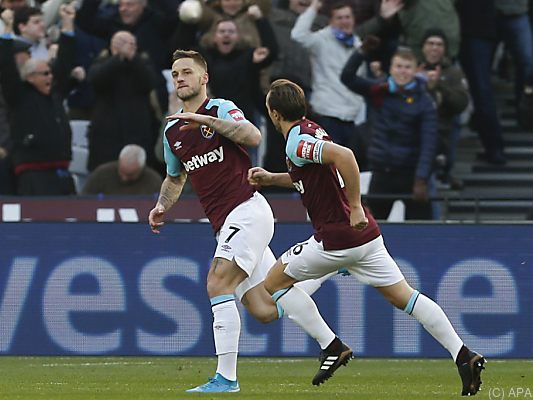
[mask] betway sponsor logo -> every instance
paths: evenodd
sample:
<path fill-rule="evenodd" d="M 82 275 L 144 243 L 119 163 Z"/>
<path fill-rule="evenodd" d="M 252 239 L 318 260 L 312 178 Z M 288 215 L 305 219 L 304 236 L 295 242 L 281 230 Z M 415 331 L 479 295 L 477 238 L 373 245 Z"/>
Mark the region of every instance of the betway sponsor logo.
<path fill-rule="evenodd" d="M 221 163 L 224 159 L 223 148 L 221 145 L 219 148 L 201 155 L 196 155 L 191 158 L 192 159 L 183 163 L 187 172 L 200 168 L 210 163 L 218 162 Z"/>

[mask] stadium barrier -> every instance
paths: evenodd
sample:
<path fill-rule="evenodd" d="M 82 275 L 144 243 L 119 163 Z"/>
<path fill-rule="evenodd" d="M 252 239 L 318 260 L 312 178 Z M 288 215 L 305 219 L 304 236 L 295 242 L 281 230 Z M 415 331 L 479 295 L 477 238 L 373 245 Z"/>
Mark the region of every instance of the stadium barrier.
<path fill-rule="evenodd" d="M 160 235 L 153 235 L 146 224 L 102 223 L 1 223 L 0 228 L 0 355 L 213 355 L 212 316 L 205 288 L 205 281 L 215 243 L 210 226 L 206 224 L 167 224 Z M 492 357 L 533 358 L 533 225 L 490 225 L 390 224 L 382 226 L 386 244 L 410 282 L 441 305 L 468 346 Z M 314 297 L 325 319 L 360 357 L 448 357 L 444 349 L 411 317 L 393 308 L 373 289 L 360 285 L 351 277 L 336 276 L 326 282 Z M 265 356 L 317 356 L 318 346 L 287 318 L 263 326 L 241 309 L 242 327 L 240 351 L 242 355 Z M 277 256 L 291 244 L 307 239 L 311 231 L 309 224 L 278 224 L 271 247 Z"/>

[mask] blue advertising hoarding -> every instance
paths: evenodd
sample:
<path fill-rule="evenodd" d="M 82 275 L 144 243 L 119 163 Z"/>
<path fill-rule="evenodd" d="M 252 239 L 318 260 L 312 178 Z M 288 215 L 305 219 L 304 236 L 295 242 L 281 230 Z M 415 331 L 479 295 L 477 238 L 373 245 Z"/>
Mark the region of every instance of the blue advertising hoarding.
<path fill-rule="evenodd" d="M 49 223 L 16 224 L 0 224 L 0 354 L 21 355 L 213 355 L 212 316 L 205 288 L 205 281 L 215 243 L 209 224 L 167 224 L 160 235 L 153 235 L 145 224 Z M 411 284 L 440 304 L 467 345 L 491 357 L 533 357 L 533 225 L 411 225 L 382 225 L 386 245 Z M 326 321 L 361 357 L 444 357 L 448 354 L 413 318 L 393 308 L 373 289 L 359 284 L 351 277 L 336 276 L 325 283 L 313 296 Z M 316 356 L 319 347 L 287 318 L 265 325 L 256 321 L 241 308 L 242 326 L 240 354 L 259 356 Z M 278 224 L 271 247 L 278 256 L 293 243 L 307 239 L 312 232 L 308 224 Z"/>

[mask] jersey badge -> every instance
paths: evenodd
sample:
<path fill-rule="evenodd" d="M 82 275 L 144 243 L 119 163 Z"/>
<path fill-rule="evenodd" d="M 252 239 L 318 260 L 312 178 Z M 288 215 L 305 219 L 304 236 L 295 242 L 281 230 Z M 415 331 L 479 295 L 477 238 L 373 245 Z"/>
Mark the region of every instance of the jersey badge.
<path fill-rule="evenodd" d="M 202 136 L 207 139 L 211 139 L 213 137 L 214 133 L 214 129 L 205 125 L 201 125 L 200 129 L 201 131 Z"/>
<path fill-rule="evenodd" d="M 243 114 L 241 110 L 236 109 L 234 110 L 229 111 L 230 116 L 232 117 L 234 121 L 238 122 L 240 121 L 244 121 L 245 119 Z"/>
<path fill-rule="evenodd" d="M 315 144 L 304 140 L 300 140 L 296 151 L 297 156 L 304 159 L 309 160 L 313 160 L 313 156 Z"/>

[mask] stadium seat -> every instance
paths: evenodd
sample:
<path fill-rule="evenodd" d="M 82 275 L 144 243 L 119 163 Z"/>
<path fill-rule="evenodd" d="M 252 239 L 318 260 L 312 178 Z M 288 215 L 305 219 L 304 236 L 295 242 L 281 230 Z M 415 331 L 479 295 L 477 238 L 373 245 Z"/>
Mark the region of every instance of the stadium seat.
<path fill-rule="evenodd" d="M 405 222 L 405 203 L 401 200 L 396 200 L 391 208 L 390 214 L 387 218 L 387 222 Z M 364 171 L 360 173 L 360 191 L 362 196 L 368 194 L 369 187 L 372 176 L 372 171 Z"/>
<path fill-rule="evenodd" d="M 80 193 L 83 186 L 88 175 L 87 164 L 89 152 L 88 149 L 88 140 L 87 135 L 88 127 L 90 122 L 85 120 L 71 120 L 70 124 L 72 132 L 72 160 L 70 164 L 69 170 L 73 176 L 76 187 L 76 191 Z"/>

